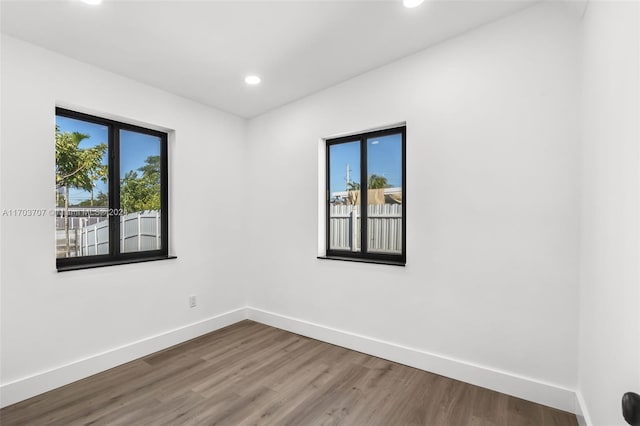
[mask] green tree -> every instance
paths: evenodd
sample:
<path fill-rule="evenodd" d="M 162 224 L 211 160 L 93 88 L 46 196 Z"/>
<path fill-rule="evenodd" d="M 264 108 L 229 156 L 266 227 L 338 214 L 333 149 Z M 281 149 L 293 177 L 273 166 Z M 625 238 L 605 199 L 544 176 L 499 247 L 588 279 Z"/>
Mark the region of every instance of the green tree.
<path fill-rule="evenodd" d="M 56 194 L 60 188 L 64 188 L 64 214 L 66 245 L 66 255 L 70 256 L 69 221 L 68 209 L 69 205 L 69 192 L 71 188 L 81 189 L 91 192 L 95 179 L 107 180 L 107 166 L 102 164 L 103 157 L 107 150 L 107 146 L 104 142 L 89 148 L 80 148 L 80 143 L 91 136 L 77 132 L 67 132 L 61 133 L 57 125 L 55 131 L 56 161 Z"/>
<path fill-rule="evenodd" d="M 383 176 L 375 175 L 377 174 L 373 174 L 369 176 L 368 181 L 368 189 L 376 189 L 385 188 L 389 187 L 387 178 Z"/>
<path fill-rule="evenodd" d="M 349 181 L 348 183 L 347 181 L 346 187 L 347 191 L 359 191 L 360 189 L 360 183 Z"/>
<path fill-rule="evenodd" d="M 148 210 L 160 210 L 160 156 L 148 156 L 145 161 L 145 165 L 137 169 L 127 172 L 121 182 L 121 208 L 127 212 L 132 212 Z"/>
<path fill-rule="evenodd" d="M 108 195 L 100 190 L 97 195 L 93 199 L 85 200 L 81 201 L 78 205 L 80 207 L 90 207 L 95 206 L 100 207 L 104 207 L 108 206 Z"/>
<path fill-rule="evenodd" d="M 373 174 L 368 177 L 367 185 L 368 189 L 376 189 L 385 188 L 389 187 L 388 181 L 386 177 Z M 360 191 L 361 187 L 360 183 L 349 181 L 346 185 L 346 189 L 349 191 Z"/>

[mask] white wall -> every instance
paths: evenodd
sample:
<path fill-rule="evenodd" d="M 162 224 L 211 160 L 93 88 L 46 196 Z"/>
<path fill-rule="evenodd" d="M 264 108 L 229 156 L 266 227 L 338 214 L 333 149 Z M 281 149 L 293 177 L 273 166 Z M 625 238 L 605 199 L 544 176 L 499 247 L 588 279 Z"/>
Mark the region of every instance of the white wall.
<path fill-rule="evenodd" d="M 555 4 L 542 4 L 249 121 L 248 137 L 250 208 L 251 257 L 256 265 L 248 280 L 250 317 L 360 349 L 571 411 L 576 378 L 578 295 L 578 169 L 577 74 L 578 58 L 577 19 Z M 351 263 L 317 259 L 318 193 L 318 142 L 322 137 L 407 121 L 407 267 Z M 278 206 L 287 206 L 288 214 L 282 215 Z"/>
<path fill-rule="evenodd" d="M 1 209 L 54 208 L 54 109 L 57 104 L 163 127 L 174 131 L 170 144 L 171 251 L 178 259 L 72 272 L 56 273 L 53 217 L 2 217 L 1 264 L 1 401 L 4 405 L 189 338 L 244 317 L 246 301 L 238 271 L 242 270 L 240 246 L 233 244 L 241 230 L 243 217 L 228 207 L 243 203 L 242 194 L 227 190 L 229 179 L 242 180 L 246 122 L 238 118 L 16 40 L 2 36 Z M 188 306 L 188 294 L 198 295 L 198 306 L 192 310 Z"/>
<path fill-rule="evenodd" d="M 629 391 L 640 392 L 640 252 L 638 248 L 640 228 L 639 185 L 640 96 L 639 39 L 640 8 L 637 2 L 613 2 L 593 1 L 588 4 L 582 27 L 583 46 L 582 77 L 582 174 L 580 267 L 581 279 L 580 305 L 579 381 L 578 391 L 585 417 L 595 425 L 626 425 L 621 415 L 620 402 L 623 393 Z"/>

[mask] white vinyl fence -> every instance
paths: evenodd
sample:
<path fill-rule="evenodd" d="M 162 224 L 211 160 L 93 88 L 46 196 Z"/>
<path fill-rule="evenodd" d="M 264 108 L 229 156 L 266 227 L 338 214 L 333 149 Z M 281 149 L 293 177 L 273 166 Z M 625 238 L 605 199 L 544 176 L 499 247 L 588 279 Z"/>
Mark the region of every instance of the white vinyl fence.
<path fill-rule="evenodd" d="M 129 252 L 155 250 L 161 249 L 161 224 L 159 211 L 148 211 L 133 213 L 121 217 L 121 236 L 120 240 L 121 244 L 121 252 Z"/>
<path fill-rule="evenodd" d="M 368 205 L 368 251 L 374 252 L 398 254 L 402 252 L 402 204 Z M 360 251 L 360 205 L 331 205 L 330 210 L 330 221 L 329 226 L 330 230 L 329 247 L 336 250 Z"/>
<path fill-rule="evenodd" d="M 161 249 L 161 229 L 160 212 L 155 210 L 131 213 L 120 217 L 120 246 L 121 252 L 131 252 Z M 108 220 L 105 218 L 99 222 L 79 228 L 70 230 L 71 256 L 86 256 L 109 253 L 109 229 Z M 58 230 L 58 253 L 65 251 L 65 230 Z"/>

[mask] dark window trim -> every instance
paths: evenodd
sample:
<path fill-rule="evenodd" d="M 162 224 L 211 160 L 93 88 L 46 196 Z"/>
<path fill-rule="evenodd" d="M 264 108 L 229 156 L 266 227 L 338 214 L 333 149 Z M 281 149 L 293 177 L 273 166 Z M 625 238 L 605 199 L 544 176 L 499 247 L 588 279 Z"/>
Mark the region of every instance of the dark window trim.
<path fill-rule="evenodd" d="M 63 271 L 83 269 L 164 259 L 176 258 L 168 255 L 168 223 L 169 207 L 168 200 L 168 133 L 134 125 L 62 108 L 56 106 L 55 115 L 106 126 L 108 130 L 108 147 L 109 151 L 108 172 L 109 208 L 116 212 L 120 210 L 119 131 L 124 130 L 155 136 L 160 138 L 161 220 L 161 249 L 126 253 L 120 253 L 120 220 L 118 215 L 109 215 L 109 254 L 66 258 L 56 258 L 56 266 L 58 271 Z"/>
<path fill-rule="evenodd" d="M 385 265 L 398 266 L 405 267 L 407 262 L 388 260 L 366 258 L 350 257 L 336 256 L 317 256 L 318 259 L 325 260 L 334 260 L 350 262 L 368 263 L 372 264 Z"/>
<path fill-rule="evenodd" d="M 323 259 L 343 260 L 404 266 L 406 262 L 406 125 L 402 125 L 375 131 L 335 138 L 326 140 L 326 162 L 325 181 L 326 195 L 325 206 L 326 224 L 326 255 L 317 257 Z M 367 241 L 368 232 L 367 227 L 367 209 L 362 207 L 368 204 L 367 194 L 368 184 L 367 139 L 400 133 L 402 138 L 402 254 L 371 253 L 367 251 L 368 246 Z M 360 142 L 360 187 L 361 191 L 360 226 L 360 252 L 330 249 L 330 172 L 331 168 L 330 161 L 330 146 L 350 142 Z"/>
<path fill-rule="evenodd" d="M 142 263 L 154 261 L 172 259 L 177 259 L 177 256 L 169 256 L 163 256 L 147 257 L 139 259 L 123 260 L 119 260 L 96 262 L 89 263 L 78 265 L 72 265 L 60 267 L 56 268 L 58 272 L 63 272 L 80 270 L 97 268 L 118 265 L 125 265 L 129 264 Z"/>

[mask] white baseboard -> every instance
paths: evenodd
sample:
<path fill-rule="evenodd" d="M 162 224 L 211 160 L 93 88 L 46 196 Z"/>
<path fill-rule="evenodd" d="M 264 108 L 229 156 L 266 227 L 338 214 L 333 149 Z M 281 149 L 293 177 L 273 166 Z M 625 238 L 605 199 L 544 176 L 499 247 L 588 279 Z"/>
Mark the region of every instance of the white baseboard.
<path fill-rule="evenodd" d="M 204 320 L 148 337 L 135 342 L 100 353 L 50 370 L 0 385 L 0 407 L 4 407 L 114 367 L 197 337 L 243 320 L 247 318 L 247 311 L 244 307 L 236 310 L 224 313 Z"/>
<path fill-rule="evenodd" d="M 582 393 L 578 390 L 575 394 L 575 408 L 574 412 L 577 418 L 578 424 L 580 426 L 590 426 L 593 424 L 590 419 Z"/>
<path fill-rule="evenodd" d="M 479 386 L 577 414 L 580 425 L 591 425 L 581 394 L 562 387 L 464 361 L 333 328 L 255 308 L 247 307 L 228 312 L 119 347 L 43 372 L 0 385 L 0 407 L 4 407 L 128 362 L 246 319 L 252 320 L 289 331 L 407 365 Z"/>
<path fill-rule="evenodd" d="M 373 338 L 344 331 L 259 309 L 247 307 L 248 319 L 323 341 L 431 372 L 493 390 L 572 413 L 576 408 L 576 396 L 574 391 L 556 385 L 471 363 Z"/>

